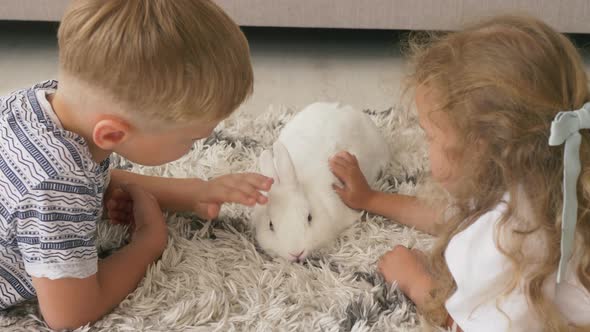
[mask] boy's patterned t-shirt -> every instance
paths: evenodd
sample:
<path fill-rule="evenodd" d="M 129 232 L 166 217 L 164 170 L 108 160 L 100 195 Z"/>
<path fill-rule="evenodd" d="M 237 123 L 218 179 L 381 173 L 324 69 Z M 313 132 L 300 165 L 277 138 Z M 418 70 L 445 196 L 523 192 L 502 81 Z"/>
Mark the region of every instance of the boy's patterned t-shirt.
<path fill-rule="evenodd" d="M 71 277 L 84 278 L 95 274 L 97 270 L 97 253 L 95 245 L 96 222 L 101 218 L 103 196 L 109 177 L 109 159 L 99 164 L 93 161 L 87 143 L 82 137 L 63 128 L 46 97 L 57 89 L 57 81 L 47 81 L 25 90 L 17 91 L 6 97 L 0 97 L 0 310 L 36 296 L 30 276 L 54 279 Z"/>

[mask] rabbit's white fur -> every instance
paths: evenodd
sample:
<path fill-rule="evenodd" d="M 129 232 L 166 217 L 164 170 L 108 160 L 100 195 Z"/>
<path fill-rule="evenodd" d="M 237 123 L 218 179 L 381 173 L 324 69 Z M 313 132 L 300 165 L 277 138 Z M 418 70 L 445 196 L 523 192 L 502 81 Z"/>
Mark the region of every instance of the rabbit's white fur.
<path fill-rule="evenodd" d="M 339 151 L 345 150 L 355 155 L 365 176 L 370 183 L 375 181 L 380 170 L 385 167 L 389 159 L 389 150 L 378 129 L 369 116 L 349 106 L 342 107 L 335 103 L 316 103 L 308 106 L 294 117 L 282 130 L 278 139 L 273 146 L 273 152 L 265 150 L 259 158 L 259 166 L 262 174 L 274 178 L 275 182 L 268 194 L 269 202 L 264 206 L 257 206 L 252 214 L 258 245 L 269 254 L 282 257 L 291 261 L 301 261 L 314 250 L 329 244 L 345 229 L 352 225 L 359 218 L 359 213 L 347 207 L 333 190 L 332 184 L 342 185 L 329 169 L 329 158 Z"/>

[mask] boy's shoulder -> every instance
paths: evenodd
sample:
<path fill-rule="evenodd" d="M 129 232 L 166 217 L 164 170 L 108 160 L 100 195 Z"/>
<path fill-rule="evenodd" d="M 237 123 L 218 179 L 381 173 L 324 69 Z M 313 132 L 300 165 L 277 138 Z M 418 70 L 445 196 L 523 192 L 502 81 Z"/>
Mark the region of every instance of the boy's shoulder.
<path fill-rule="evenodd" d="M 46 94 L 54 92 L 57 88 L 58 82 L 53 80 L 40 83 L 30 88 L 16 91 L 7 96 L 0 97 L 0 183 L 4 186 L 23 195 L 48 180 L 62 179 L 88 186 L 95 182 L 99 182 L 108 168 L 108 160 L 98 165 L 93 161 L 86 142 L 81 136 L 63 129 L 49 102 L 47 101 Z"/>

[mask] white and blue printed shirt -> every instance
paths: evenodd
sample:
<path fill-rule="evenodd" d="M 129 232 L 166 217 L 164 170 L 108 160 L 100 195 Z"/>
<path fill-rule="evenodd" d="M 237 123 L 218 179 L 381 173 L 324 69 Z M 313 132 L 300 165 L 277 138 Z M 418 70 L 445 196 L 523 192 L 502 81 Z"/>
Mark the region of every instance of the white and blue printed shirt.
<path fill-rule="evenodd" d="M 97 251 L 95 245 L 96 223 L 101 217 L 103 195 L 109 179 L 109 159 L 99 164 L 93 161 L 87 143 L 82 137 L 63 128 L 46 97 L 57 89 L 57 81 L 47 81 L 28 89 L 17 91 L 8 96 L 0 97 L 0 310 L 35 297 L 35 291 L 32 285 L 31 276 L 55 279 L 71 277 L 84 278 L 97 273 Z"/>

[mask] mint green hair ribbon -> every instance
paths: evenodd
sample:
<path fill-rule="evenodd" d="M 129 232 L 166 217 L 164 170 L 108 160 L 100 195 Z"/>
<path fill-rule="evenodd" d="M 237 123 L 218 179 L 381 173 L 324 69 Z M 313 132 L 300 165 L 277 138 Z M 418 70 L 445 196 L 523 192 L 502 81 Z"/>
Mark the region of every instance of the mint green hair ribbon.
<path fill-rule="evenodd" d="M 558 284 L 565 279 L 567 265 L 573 254 L 574 239 L 577 220 L 578 205 L 577 194 L 577 183 L 579 175 L 581 171 L 580 152 L 581 136 L 578 130 L 590 128 L 590 103 L 586 103 L 581 109 L 573 111 L 559 112 L 554 119 L 551 125 L 551 130 L 549 140 L 549 146 L 557 146 L 565 143 L 564 153 L 563 202 L 561 238 L 561 255 L 558 268 L 557 279 Z"/>

